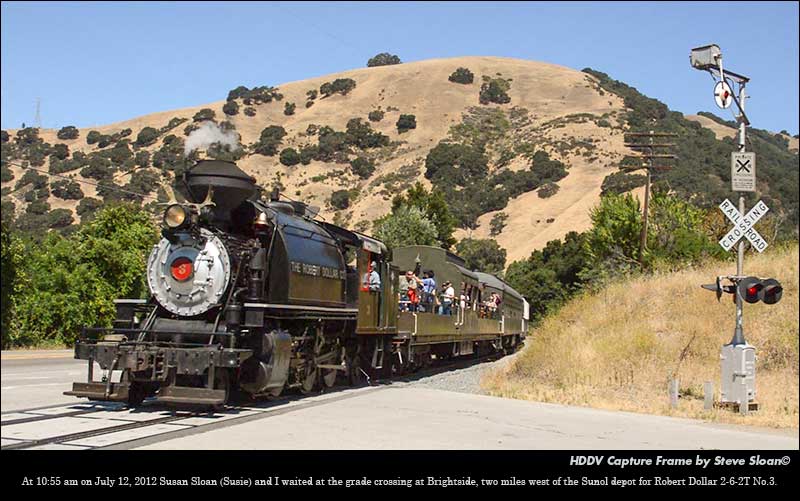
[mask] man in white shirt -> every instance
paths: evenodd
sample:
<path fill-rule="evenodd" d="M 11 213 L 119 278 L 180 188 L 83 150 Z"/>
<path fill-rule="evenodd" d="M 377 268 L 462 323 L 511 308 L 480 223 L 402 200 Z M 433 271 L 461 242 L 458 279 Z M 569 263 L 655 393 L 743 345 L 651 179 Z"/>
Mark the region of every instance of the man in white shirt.
<path fill-rule="evenodd" d="M 444 290 L 442 305 L 442 315 L 452 315 L 452 305 L 455 298 L 455 293 L 454 289 L 449 281 L 447 281 L 443 284 Z"/>

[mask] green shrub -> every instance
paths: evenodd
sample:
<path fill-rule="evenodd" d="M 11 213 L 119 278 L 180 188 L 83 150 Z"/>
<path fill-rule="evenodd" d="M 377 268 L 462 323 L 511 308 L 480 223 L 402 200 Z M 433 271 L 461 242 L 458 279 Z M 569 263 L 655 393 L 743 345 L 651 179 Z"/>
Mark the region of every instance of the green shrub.
<path fill-rule="evenodd" d="M 601 195 L 605 195 L 610 193 L 617 194 L 628 192 L 646 183 L 646 176 L 639 174 L 630 174 L 623 172 L 615 172 L 605 177 L 601 186 Z"/>
<path fill-rule="evenodd" d="M 124 187 L 127 190 L 143 194 L 148 194 L 154 191 L 158 186 L 161 177 L 151 171 L 145 170 L 138 170 L 132 174 L 128 184 Z M 142 200 L 138 197 L 132 200 Z"/>
<path fill-rule="evenodd" d="M 134 159 L 136 165 L 140 166 L 140 167 L 144 168 L 148 167 L 150 163 L 150 159 L 151 155 L 148 151 L 143 150 L 137 152 Z"/>
<path fill-rule="evenodd" d="M 378 109 L 378 110 L 371 111 L 368 115 L 368 119 L 373 122 L 380 122 L 384 117 L 384 113 L 382 110 Z"/>
<path fill-rule="evenodd" d="M 351 195 L 349 190 L 340 190 L 332 193 L 330 200 L 330 205 L 336 209 L 342 210 L 348 208 L 350 204 L 350 195 Z"/>
<path fill-rule="evenodd" d="M 149 126 L 142 129 L 137 135 L 136 144 L 141 147 L 148 146 L 152 144 L 156 141 L 159 136 L 159 132 L 154 128 Z"/>
<path fill-rule="evenodd" d="M 375 170 L 375 166 L 373 162 L 369 159 L 364 157 L 358 157 L 350 162 L 351 168 L 353 173 L 362 179 L 366 179 L 370 177 Z"/>
<path fill-rule="evenodd" d="M 303 165 L 307 165 L 315 158 L 319 155 L 319 147 L 315 145 L 308 145 L 301 148 L 299 153 L 300 155 L 300 160 Z"/>
<path fill-rule="evenodd" d="M 0 142 L 4 143 L 8 143 L 10 139 L 10 137 L 7 131 L 3 130 L 1 131 L 0 132 Z"/>
<path fill-rule="evenodd" d="M 256 109 L 248 106 L 249 107 L 245 107 L 243 113 L 247 116 L 252 117 L 256 115 Z"/>
<path fill-rule="evenodd" d="M 50 204 L 45 200 L 37 199 L 30 202 L 26 208 L 26 212 L 33 214 L 42 215 L 46 213 L 50 210 Z"/>
<path fill-rule="evenodd" d="M 140 209 L 126 206 L 106 208 L 90 223 L 68 238 L 53 233 L 46 235 L 43 245 L 32 246 L 26 256 L 20 293 L 15 297 L 13 314 L 4 344 L 19 345 L 31 344 L 47 340 L 72 344 L 85 325 L 111 326 L 115 311 L 113 300 L 120 297 L 143 297 L 147 289 L 144 279 L 147 255 L 158 238 L 157 230 L 149 215 Z"/>
<path fill-rule="evenodd" d="M 57 197 L 67 200 L 78 200 L 83 199 L 84 195 L 78 182 L 69 180 L 61 180 L 52 182 L 52 193 Z"/>
<path fill-rule="evenodd" d="M 296 107 L 296 105 L 295 104 L 290 102 L 286 102 L 284 108 L 284 114 L 288 116 L 294 115 Z"/>
<path fill-rule="evenodd" d="M 63 209 L 55 209 L 48 212 L 46 216 L 47 218 L 47 226 L 50 228 L 63 228 L 70 225 L 74 220 L 71 210 L 61 208 Z"/>
<path fill-rule="evenodd" d="M 456 246 L 456 254 L 464 259 L 468 269 L 475 270 L 496 275 L 500 275 L 504 272 L 506 260 L 506 250 L 500 247 L 494 239 L 462 239 Z"/>
<path fill-rule="evenodd" d="M 59 160 L 63 160 L 69 157 L 70 152 L 68 146 L 62 143 L 56 143 L 51 149 L 51 156 Z"/>
<path fill-rule="evenodd" d="M 256 153 L 267 156 L 272 156 L 276 155 L 283 138 L 286 134 L 285 130 L 282 126 L 271 125 L 262 130 L 259 142 L 254 145 L 253 153 Z"/>
<path fill-rule="evenodd" d="M 193 117 L 193 122 L 199 122 L 209 120 L 213 120 L 215 117 L 215 112 L 208 108 L 204 108 L 197 112 Z"/>
<path fill-rule="evenodd" d="M 287 148 L 282 150 L 280 154 L 280 163 L 286 166 L 293 166 L 301 162 L 301 157 L 299 153 L 295 149 L 291 148 Z"/>
<path fill-rule="evenodd" d="M 0 168 L 0 180 L 4 183 L 8 182 L 14 179 L 14 175 L 10 168 L 6 165 L 2 165 Z"/>
<path fill-rule="evenodd" d="M 225 114 L 229 116 L 233 116 L 239 113 L 239 104 L 235 101 L 227 101 L 222 109 Z"/>
<path fill-rule="evenodd" d="M 110 180 L 113 176 L 114 170 L 109 159 L 97 156 L 93 156 L 90 161 L 89 165 L 81 169 L 80 173 L 83 177 L 90 178 L 100 181 L 105 180 Z"/>
<path fill-rule="evenodd" d="M 114 142 L 112 136 L 108 135 L 102 135 L 99 139 L 97 144 L 98 148 L 102 149 L 105 148 Z"/>
<path fill-rule="evenodd" d="M 376 55 L 369 59 L 367 63 L 367 67 L 375 67 L 380 66 L 401 64 L 401 60 L 398 56 L 387 53 L 381 53 Z"/>
<path fill-rule="evenodd" d="M 346 140 L 348 144 L 364 149 L 379 147 L 388 145 L 390 141 L 389 137 L 372 129 L 369 123 L 363 122 L 361 118 L 352 118 L 347 122 L 346 129 Z M 322 137 L 322 132 L 319 133 Z"/>
<path fill-rule="evenodd" d="M 487 104 L 491 103 L 502 104 L 510 103 L 510 98 L 507 93 L 510 88 L 510 84 L 507 80 L 500 78 L 490 78 L 482 84 L 479 95 L 479 100 L 480 104 Z"/>
<path fill-rule="evenodd" d="M 399 133 L 403 133 L 409 130 L 416 128 L 416 119 L 415 115 L 405 114 L 401 114 L 396 124 L 397 129 Z"/>
<path fill-rule="evenodd" d="M 357 86 L 355 80 L 348 78 L 341 79 L 336 79 L 332 82 L 325 82 L 320 88 L 320 93 L 323 94 L 323 98 L 326 98 L 333 94 L 337 93 L 343 95 L 347 94 Z"/>
<path fill-rule="evenodd" d="M 244 98 L 248 94 L 249 90 L 246 86 L 238 86 L 238 87 L 230 91 L 227 96 L 227 101 L 230 102 L 236 99 Z"/>
<path fill-rule="evenodd" d="M 496 236 L 500 234 L 506 225 L 506 222 L 509 216 L 504 212 L 500 212 L 495 214 L 490 221 L 490 236 Z"/>
<path fill-rule="evenodd" d="M 307 94 L 307 101 L 311 101 L 315 100 L 318 96 L 318 92 L 315 88 L 311 90 L 307 91 L 306 96 Z"/>
<path fill-rule="evenodd" d="M 92 130 L 87 134 L 86 139 L 88 145 L 90 145 L 94 144 L 98 142 L 102 136 L 98 131 L 94 130 Z"/>
<path fill-rule="evenodd" d="M 57 133 L 57 137 L 60 139 L 65 140 L 77 139 L 79 136 L 79 131 L 76 127 L 72 126 L 65 126 L 60 129 Z"/>
<path fill-rule="evenodd" d="M 539 188 L 537 195 L 541 198 L 548 198 L 554 195 L 559 191 L 559 187 L 556 183 L 552 182 L 548 182 Z"/>
<path fill-rule="evenodd" d="M 472 84 L 474 80 L 474 74 L 468 69 L 463 67 L 459 67 L 449 76 L 448 80 L 455 83 L 466 84 Z"/>
<path fill-rule="evenodd" d="M 95 198 L 88 197 L 81 199 L 76 208 L 77 214 L 83 217 L 85 215 L 92 214 L 104 205 L 103 202 Z"/>
<path fill-rule="evenodd" d="M 48 178 L 44 175 L 32 170 L 26 170 L 22 176 L 15 185 L 14 189 L 17 190 L 28 184 L 32 184 L 34 191 L 46 187 L 48 184 Z"/>
<path fill-rule="evenodd" d="M 437 245 L 437 234 L 435 226 L 418 207 L 403 205 L 396 210 L 373 222 L 373 234 L 390 248 L 411 245 Z"/>

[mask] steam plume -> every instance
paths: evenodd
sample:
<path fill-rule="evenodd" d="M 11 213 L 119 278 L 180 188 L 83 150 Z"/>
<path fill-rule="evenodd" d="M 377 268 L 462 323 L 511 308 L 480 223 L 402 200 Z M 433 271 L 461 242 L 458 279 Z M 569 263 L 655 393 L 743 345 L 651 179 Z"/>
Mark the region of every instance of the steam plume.
<path fill-rule="evenodd" d="M 214 144 L 218 143 L 220 148 L 223 148 L 228 145 L 230 152 L 239 149 L 239 135 L 233 130 L 222 131 L 216 123 L 209 121 L 205 121 L 195 130 L 190 133 L 185 142 L 185 156 L 187 156 L 193 151 L 197 149 L 207 149 Z"/>

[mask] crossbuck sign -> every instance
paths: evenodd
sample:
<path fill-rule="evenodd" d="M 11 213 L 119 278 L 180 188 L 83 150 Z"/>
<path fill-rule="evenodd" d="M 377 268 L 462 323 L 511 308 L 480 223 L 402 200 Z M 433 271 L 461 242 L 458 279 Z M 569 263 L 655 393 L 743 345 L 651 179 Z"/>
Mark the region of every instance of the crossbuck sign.
<path fill-rule="evenodd" d="M 718 206 L 725 215 L 735 226 L 719 241 L 719 245 L 728 252 L 742 237 L 747 238 L 755 249 L 760 253 L 767 248 L 768 244 L 758 232 L 753 227 L 769 210 L 768 206 L 761 200 L 743 217 L 734 204 L 727 199 Z"/>

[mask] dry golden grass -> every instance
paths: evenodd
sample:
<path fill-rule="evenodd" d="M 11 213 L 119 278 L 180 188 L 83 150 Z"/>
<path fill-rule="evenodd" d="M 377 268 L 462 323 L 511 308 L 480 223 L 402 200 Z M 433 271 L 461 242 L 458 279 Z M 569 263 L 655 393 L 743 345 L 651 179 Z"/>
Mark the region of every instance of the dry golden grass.
<path fill-rule="evenodd" d="M 744 268 L 748 275 L 777 278 L 784 286 L 783 298 L 777 305 L 745 304 L 744 323 L 746 340 L 757 348 L 756 389 L 760 410 L 746 417 L 724 410 L 704 411 L 703 406 L 703 382 L 712 381 L 719 395 L 720 346 L 730 341 L 733 331 L 735 306 L 727 294 L 718 304 L 713 293 L 700 288 L 700 284 L 713 282 L 715 275 L 735 274 L 735 262 L 716 262 L 693 269 L 638 278 L 613 284 L 598 293 L 581 296 L 547 319 L 528 337 L 525 349 L 509 364 L 485 375 L 481 385 L 493 395 L 523 399 L 637 412 L 697 418 L 713 421 L 785 428 L 798 428 L 798 245 L 770 249 L 763 255 L 747 254 Z M 672 373 L 679 377 L 681 397 L 677 409 L 669 408 L 667 386 Z"/>
<path fill-rule="evenodd" d="M 451 126 L 461 122 L 462 114 L 478 104 L 481 76 L 499 76 L 513 79 L 510 91 L 511 103 L 499 107 L 507 112 L 513 107 L 527 108 L 533 128 L 573 114 L 591 114 L 597 116 L 624 111 L 623 100 L 610 94 L 600 95 L 591 77 L 577 70 L 546 63 L 499 57 L 467 56 L 351 70 L 289 83 L 276 84 L 284 95 L 284 101 L 258 105 L 256 117 L 248 117 L 241 113 L 228 119 L 235 125 L 244 145 L 256 142 L 263 128 L 269 125 L 282 125 L 288 133 L 281 147 L 294 147 L 317 142 L 304 134 L 310 124 L 329 125 L 341 131 L 351 117 L 366 119 L 369 112 L 381 107 L 387 113 L 382 121 L 370 124 L 375 129 L 402 143 L 399 148 L 377 162 L 377 169 L 370 179 L 361 180 L 351 173 L 348 165 L 313 161 L 310 165 L 287 167 L 280 164 L 278 157 L 248 156 L 238 164 L 267 188 L 279 174 L 287 196 L 321 206 L 321 216 L 332 222 L 335 213 L 328 203 L 333 190 L 359 189 L 359 196 L 340 216 L 352 229 L 359 223 L 370 222 L 390 212 L 392 193 L 377 180 L 382 176 L 399 172 L 403 166 L 423 162 L 430 149 L 447 136 Z M 554 196 L 543 200 L 533 192 L 518 197 L 504 210 L 510 217 L 506 229 L 497 239 L 508 251 L 508 262 L 528 257 L 533 250 L 544 247 L 547 241 L 564 237 L 567 232 L 585 230 L 590 223 L 588 209 L 598 202 L 602 180 L 616 169 L 616 164 L 626 153 L 622 131 L 598 126 L 594 122 L 580 124 L 567 121 L 563 126 L 534 134 L 548 140 L 591 139 L 597 147 L 595 163 L 582 156 L 559 152 L 550 146 L 541 147 L 569 166 L 569 176 L 559 183 L 563 188 Z M 214 109 L 218 121 L 226 118 L 222 111 L 224 100 L 197 106 L 149 114 L 112 124 L 83 128 L 78 139 L 64 141 L 57 139 L 57 129 L 43 129 L 39 135 L 50 144 L 64 142 L 73 151 L 96 152 L 97 146 L 86 145 L 86 135 L 93 129 L 107 135 L 131 127 L 133 140 L 144 126 L 164 127 L 173 116 L 190 119 L 169 133 L 183 137 L 183 130 L 196 112 L 203 108 Z M 346 96 L 334 95 L 324 99 L 318 98 L 312 108 L 305 108 L 306 92 L 336 78 L 353 78 L 358 86 Z M 461 65 L 475 73 L 475 81 L 471 86 L 448 82 L 448 76 Z M 397 132 L 396 123 L 400 113 L 416 115 L 417 128 L 402 135 Z M 474 236 L 481 237 L 489 234 L 490 213 L 482 217 Z M 422 168 L 407 180 L 408 184 L 418 181 L 431 188 Z M 285 101 L 297 104 L 296 114 L 287 117 L 283 112 Z M 50 201 L 54 206 L 74 209 L 78 202 L 60 202 L 51 196 Z M 320 182 L 311 179 L 337 170 L 345 172 Z M 22 190 L 15 201 L 18 213 L 25 211 Z M 11 168 L 16 178 L 2 186 L 14 186 L 23 170 Z M 94 187 L 83 184 L 86 196 L 97 196 Z M 159 141 L 146 149 L 152 152 L 162 145 Z M 462 231 L 456 236 L 462 239 L 467 233 Z"/>

